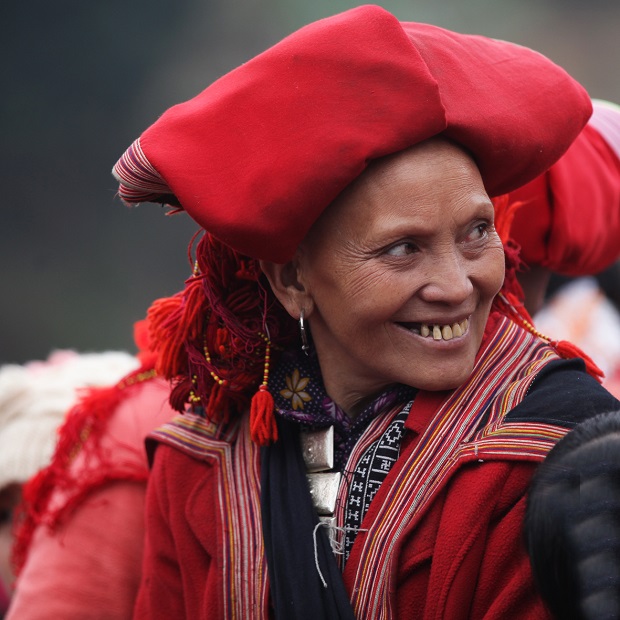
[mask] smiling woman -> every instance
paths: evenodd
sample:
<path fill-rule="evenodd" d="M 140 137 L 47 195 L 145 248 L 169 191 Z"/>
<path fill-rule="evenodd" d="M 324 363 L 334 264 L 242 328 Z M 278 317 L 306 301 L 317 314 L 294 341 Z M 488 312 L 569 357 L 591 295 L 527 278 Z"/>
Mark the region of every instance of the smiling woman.
<path fill-rule="evenodd" d="M 302 312 L 309 319 L 327 393 L 350 414 L 356 411 L 359 403 L 397 382 L 427 390 L 455 389 L 470 375 L 493 301 L 504 280 L 504 258 L 501 240 L 493 227 L 494 210 L 474 161 L 460 148 L 445 140 L 432 139 L 374 163 L 336 199 L 310 230 L 292 261 L 282 264 L 260 263 L 278 300 L 295 319 Z"/>
<path fill-rule="evenodd" d="M 587 371 L 582 359 L 572 359 L 534 331 L 520 303 L 514 248 L 507 235 L 512 214 L 502 195 L 537 177 L 563 155 L 592 112 L 588 95 L 564 71 L 539 54 L 518 45 L 398 20 L 378 6 L 363 6 L 307 26 L 225 76 L 191 100 L 168 110 L 132 144 L 113 169 L 125 202 L 156 201 L 185 211 L 205 229 L 196 252 L 196 272 L 163 314 L 150 316 L 160 373 L 174 381 L 170 401 L 181 414 L 151 434 L 152 473 L 149 482 L 146 551 L 136 613 L 137 618 L 362 618 L 539 619 L 548 615 L 535 589 L 521 532 L 528 483 L 539 462 L 576 419 L 620 405 Z"/>

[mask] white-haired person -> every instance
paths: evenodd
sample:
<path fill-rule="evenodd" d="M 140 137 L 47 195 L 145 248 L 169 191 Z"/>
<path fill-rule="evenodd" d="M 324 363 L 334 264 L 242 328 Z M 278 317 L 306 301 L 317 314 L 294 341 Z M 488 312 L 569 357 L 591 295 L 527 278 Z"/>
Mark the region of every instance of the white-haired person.
<path fill-rule="evenodd" d="M 10 562 L 15 512 L 21 501 L 23 485 L 51 460 L 57 440 L 57 430 L 63 423 L 68 410 L 80 396 L 80 390 L 88 387 L 105 385 L 115 381 L 137 366 L 137 359 L 128 353 L 120 351 L 112 351 L 101 353 L 78 353 L 72 350 L 59 350 L 51 353 L 47 359 L 34 361 L 24 364 L 6 364 L 0 368 L 0 502 L 2 518 L 0 533 L 0 580 L 4 585 L 7 595 L 12 595 L 14 577 Z"/>
<path fill-rule="evenodd" d="M 169 383 L 156 375 L 154 354 L 149 348 L 148 321 L 138 321 L 133 327 L 138 354 L 127 357 L 129 362 L 121 372 L 81 391 L 71 407 L 67 409 L 57 433 L 56 444 L 45 465 L 23 487 L 12 554 L 18 576 L 7 620 L 42 620 L 46 618 L 60 618 L 64 620 L 131 619 L 141 573 L 140 569 L 144 539 L 144 501 L 148 469 L 144 441 L 149 432 L 172 417 L 174 413 L 168 404 L 170 389 Z"/>

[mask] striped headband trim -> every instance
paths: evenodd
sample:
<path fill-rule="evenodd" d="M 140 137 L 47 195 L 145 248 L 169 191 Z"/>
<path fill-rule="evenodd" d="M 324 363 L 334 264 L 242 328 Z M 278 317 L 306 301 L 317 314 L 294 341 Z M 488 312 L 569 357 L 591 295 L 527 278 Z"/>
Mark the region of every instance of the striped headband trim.
<path fill-rule="evenodd" d="M 142 202 L 161 202 L 164 196 L 172 196 L 171 190 L 161 176 L 148 160 L 143 151 L 140 144 L 140 138 L 138 138 L 130 146 L 112 169 L 112 173 L 119 183 L 118 194 L 123 201 L 130 204 L 136 204 Z"/>

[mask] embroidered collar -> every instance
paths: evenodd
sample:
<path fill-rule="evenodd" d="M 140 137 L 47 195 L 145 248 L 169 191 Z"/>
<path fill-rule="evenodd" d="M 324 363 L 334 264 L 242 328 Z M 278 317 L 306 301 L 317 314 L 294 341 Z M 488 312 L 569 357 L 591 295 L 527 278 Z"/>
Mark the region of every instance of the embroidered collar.
<path fill-rule="evenodd" d="M 333 425 L 335 432 L 335 453 L 336 467 L 342 469 L 351 449 L 371 420 L 401 403 L 406 403 L 414 399 L 417 389 L 399 384 L 390 386 L 364 407 L 360 414 L 352 419 L 326 393 L 316 355 L 307 356 L 292 351 L 284 353 L 270 375 L 269 389 L 274 398 L 277 414 L 312 429 L 324 428 Z"/>

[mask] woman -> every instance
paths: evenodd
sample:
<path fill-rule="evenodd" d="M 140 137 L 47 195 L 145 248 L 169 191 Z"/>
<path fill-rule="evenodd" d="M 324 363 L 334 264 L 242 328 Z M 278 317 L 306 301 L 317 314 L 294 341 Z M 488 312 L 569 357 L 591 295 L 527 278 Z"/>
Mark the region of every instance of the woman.
<path fill-rule="evenodd" d="M 114 168 L 125 202 L 155 201 L 185 209 L 206 231 L 196 248 L 196 270 L 174 312 L 150 317 L 160 357 L 156 369 L 175 381 L 170 403 L 184 413 L 152 434 L 153 466 L 147 498 L 147 542 L 135 617 L 250 618 L 471 618 L 544 618 L 547 612 L 535 591 L 521 533 L 526 488 L 537 463 L 576 420 L 618 403 L 585 370 L 582 360 L 562 360 L 563 349 L 533 334 L 516 302 L 513 255 L 503 251 L 501 237 L 510 225 L 504 199 L 491 200 L 535 178 L 559 158 L 586 123 L 592 107 L 582 88 L 549 60 L 520 46 L 397 20 L 380 7 L 364 6 L 307 26 L 219 80 L 189 102 L 170 109 L 131 146 Z"/>

